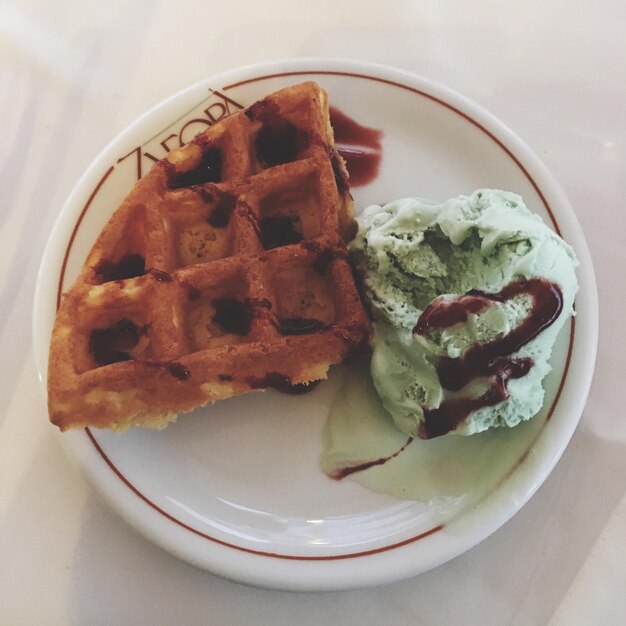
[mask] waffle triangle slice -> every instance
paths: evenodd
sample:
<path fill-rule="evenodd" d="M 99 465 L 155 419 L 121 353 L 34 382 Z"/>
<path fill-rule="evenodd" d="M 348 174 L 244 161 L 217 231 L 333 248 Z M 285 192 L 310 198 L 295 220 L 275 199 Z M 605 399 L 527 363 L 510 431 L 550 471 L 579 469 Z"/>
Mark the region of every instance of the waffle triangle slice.
<path fill-rule="evenodd" d="M 325 378 L 329 367 L 366 342 L 370 330 L 347 260 L 345 244 L 353 235 L 353 216 L 345 166 L 334 148 L 326 92 L 313 82 L 288 87 L 215 124 L 184 147 L 172 151 L 139 182 L 110 219 L 94 245 L 76 282 L 63 297 L 52 334 L 48 374 L 49 419 L 62 429 L 92 426 L 123 430 L 132 425 L 162 427 L 179 414 L 219 399 L 269 387 L 301 393 L 309 382 Z"/>

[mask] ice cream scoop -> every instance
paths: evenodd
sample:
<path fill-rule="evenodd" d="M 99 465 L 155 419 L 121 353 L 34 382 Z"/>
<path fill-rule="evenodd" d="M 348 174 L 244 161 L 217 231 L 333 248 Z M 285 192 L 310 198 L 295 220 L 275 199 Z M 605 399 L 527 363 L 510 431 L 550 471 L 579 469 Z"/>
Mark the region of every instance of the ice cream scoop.
<path fill-rule="evenodd" d="M 514 426 L 538 413 L 544 401 L 543 379 L 550 369 L 548 362 L 556 336 L 566 320 L 573 314 L 573 303 L 578 286 L 574 269 L 578 263 L 572 248 L 526 207 L 520 196 L 510 192 L 484 189 L 440 203 L 412 197 L 366 209 L 359 219 L 359 231 L 349 249 L 375 320 L 371 372 L 378 395 L 399 429 L 411 437 L 431 438 L 450 433 L 469 435 L 497 426 Z"/>

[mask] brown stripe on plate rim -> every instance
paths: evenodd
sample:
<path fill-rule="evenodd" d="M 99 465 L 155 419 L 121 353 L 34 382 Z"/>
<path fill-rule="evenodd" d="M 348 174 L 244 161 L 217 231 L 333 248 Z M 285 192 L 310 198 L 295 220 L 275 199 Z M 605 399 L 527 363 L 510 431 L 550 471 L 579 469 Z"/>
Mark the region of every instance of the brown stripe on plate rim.
<path fill-rule="evenodd" d="M 92 192 L 84 206 L 72 231 L 66 250 L 62 264 L 59 280 L 57 293 L 56 306 L 57 310 L 60 306 L 63 283 L 65 275 L 66 267 L 71 249 L 78 230 L 86 213 L 95 197 L 107 179 L 114 169 L 112 165 L 101 178 Z"/>

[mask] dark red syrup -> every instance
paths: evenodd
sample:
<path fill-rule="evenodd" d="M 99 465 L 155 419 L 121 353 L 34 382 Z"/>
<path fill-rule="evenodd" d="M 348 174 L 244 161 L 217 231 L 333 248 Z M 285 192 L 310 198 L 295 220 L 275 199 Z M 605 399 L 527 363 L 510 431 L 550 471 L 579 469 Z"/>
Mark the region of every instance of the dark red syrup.
<path fill-rule="evenodd" d="M 221 181 L 222 159 L 222 154 L 220 149 L 216 147 L 208 147 L 203 152 L 200 163 L 194 168 L 186 172 L 176 172 L 175 168 L 168 162 L 164 161 L 168 175 L 170 188 L 174 189 L 185 187 L 191 187 L 208 183 L 216 183 Z"/>
<path fill-rule="evenodd" d="M 469 314 L 478 313 L 497 302 L 503 303 L 512 298 L 525 295 L 532 299 L 532 307 L 527 316 L 510 332 L 502 337 L 483 344 L 478 343 L 469 348 L 461 358 L 439 357 L 436 367 L 442 388 L 452 391 L 459 391 L 476 377 L 493 377 L 493 382 L 484 394 L 476 398 L 460 398 L 443 401 L 437 409 L 424 409 L 425 420 L 419 433 L 421 438 L 430 438 L 443 435 L 453 430 L 473 412 L 484 407 L 495 405 L 509 398 L 507 385 L 509 380 L 524 377 L 533 366 L 532 358 L 512 358 L 511 355 L 533 339 L 559 317 L 563 306 L 562 294 L 558 286 L 544 279 L 537 278 L 512 282 L 496 294 L 473 290 L 464 295 L 452 300 L 437 299 L 426 308 L 418 320 L 413 332 L 424 336 L 431 329 L 444 329 L 467 320 Z"/>
<path fill-rule="evenodd" d="M 179 380 L 184 381 L 188 379 L 191 374 L 188 368 L 178 362 L 172 362 L 164 364 L 166 368 L 171 375 Z"/>
<path fill-rule="evenodd" d="M 252 121 L 259 121 L 263 123 L 256 135 L 254 143 L 257 161 L 264 167 L 270 167 L 291 162 L 297 159 L 299 154 L 309 146 L 309 139 L 306 133 L 284 118 L 274 102 L 267 100 L 261 100 L 250 107 L 244 114 Z"/>
<path fill-rule="evenodd" d="M 312 265 L 313 268 L 318 274 L 323 276 L 332 262 L 336 259 L 347 259 L 347 255 L 345 251 L 338 248 L 322 248 L 318 242 L 308 240 L 310 241 L 303 241 L 301 245 L 308 251 L 316 254 L 317 256 Z"/>
<path fill-rule="evenodd" d="M 302 234 L 296 230 L 294 218 L 286 216 L 262 218 L 259 225 L 260 231 L 260 237 L 263 247 L 267 250 L 282 246 L 300 242 L 303 238 Z"/>
<path fill-rule="evenodd" d="M 272 388 L 280 392 L 292 395 L 300 395 L 312 391 L 316 388 L 320 381 L 313 381 L 309 383 L 292 383 L 289 376 L 276 372 L 270 372 L 262 377 L 248 377 L 245 379 L 247 384 L 256 389 Z"/>
<path fill-rule="evenodd" d="M 330 120 L 334 131 L 335 145 L 338 153 L 343 157 L 350 176 L 350 186 L 363 186 L 375 179 L 378 173 L 382 156 L 382 131 L 364 126 L 360 124 L 335 107 L 330 107 Z M 338 177 L 338 164 L 333 161 L 333 153 L 330 154 L 336 180 Z M 338 179 L 338 187 L 341 192 L 343 183 Z"/>
<path fill-rule="evenodd" d="M 390 455 L 373 460 L 346 466 L 335 469 L 329 476 L 331 478 L 335 480 L 340 480 L 354 473 L 368 469 L 375 466 L 379 466 L 384 464 L 397 456 L 412 442 L 413 438 L 409 437 L 402 447 L 392 454 Z"/>
<path fill-rule="evenodd" d="M 217 203 L 212 209 L 207 221 L 213 228 L 225 228 L 228 224 L 230 220 L 230 217 L 236 205 L 236 198 L 233 194 L 223 193 L 219 197 Z"/>
<path fill-rule="evenodd" d="M 309 334 L 327 329 L 328 325 L 324 322 L 320 320 L 311 318 L 280 318 L 278 324 L 278 329 L 281 334 L 286 335 L 298 335 Z"/>
<path fill-rule="evenodd" d="M 191 375 L 190 370 L 180 363 L 176 361 L 162 361 L 146 360 L 140 362 L 145 366 L 156 368 L 163 368 L 172 376 L 181 381 L 187 381 Z"/>
<path fill-rule="evenodd" d="M 138 254 L 127 254 L 116 263 L 107 260 L 103 260 L 93 269 L 100 284 L 116 280 L 121 280 L 138 277 L 145 274 L 145 262 L 143 257 Z"/>
<path fill-rule="evenodd" d="M 100 329 L 95 329 L 91 331 L 89 341 L 89 349 L 96 363 L 101 366 L 112 364 L 118 362 L 130 360 L 132 357 L 129 353 L 137 344 L 141 335 L 145 333 L 145 329 L 140 329 L 133 321 L 126 319 L 121 319 L 114 325 L 108 328 Z"/>
<path fill-rule="evenodd" d="M 211 303 L 216 312 L 212 320 L 221 327 L 225 332 L 243 336 L 247 335 L 250 331 L 252 320 L 252 313 L 249 303 L 232 298 L 213 299 Z"/>
<path fill-rule="evenodd" d="M 275 119 L 267 122 L 261 127 L 256 136 L 255 141 L 255 147 L 257 160 L 265 167 L 270 167 L 294 161 L 297 157 L 300 150 L 299 145 L 299 131 L 294 125 L 287 121 L 282 119 Z"/>
<path fill-rule="evenodd" d="M 157 281 L 162 282 L 170 282 L 173 280 L 172 276 L 168 273 L 164 271 L 156 269 L 157 268 L 152 268 L 149 272 Z"/>

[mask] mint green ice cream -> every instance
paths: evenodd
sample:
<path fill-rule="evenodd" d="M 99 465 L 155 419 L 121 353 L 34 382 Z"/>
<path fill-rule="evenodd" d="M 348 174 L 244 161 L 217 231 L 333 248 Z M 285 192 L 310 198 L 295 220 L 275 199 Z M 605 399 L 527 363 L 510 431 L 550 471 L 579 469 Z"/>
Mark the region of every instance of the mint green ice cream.
<path fill-rule="evenodd" d="M 572 249 L 537 216 L 528 210 L 519 194 L 485 189 L 438 204 L 424 199 L 409 198 L 367 208 L 360 217 L 358 234 L 350 246 L 350 255 L 363 279 L 364 291 L 375 318 L 371 373 L 378 395 L 400 430 L 411 436 L 432 437 L 450 431 L 468 436 L 495 426 L 514 426 L 534 416 L 541 409 L 545 395 L 541 382 L 550 369 L 548 362 L 557 333 L 573 312 L 574 297 L 578 287 L 575 272 L 578 263 Z M 460 389 L 441 381 L 442 363 L 456 366 L 467 361 L 471 364 L 477 346 L 487 346 L 510 339 L 532 317 L 538 315 L 532 293 L 521 290 L 504 298 L 497 293 L 528 282 L 555 286 L 561 297 L 562 307 L 541 331 L 512 352 L 505 352 L 506 367 L 475 373 L 463 380 Z M 428 326 L 421 332 L 413 331 L 425 310 L 448 310 L 473 299 L 480 303 L 454 323 Z M 462 416 L 452 427 L 432 428 L 440 414 Z M 481 398 L 490 400 L 475 403 L 477 409 L 463 412 L 456 409 Z M 464 296 L 470 290 L 479 290 L 484 296 Z M 503 392 L 501 400 L 494 401 L 495 388 Z M 430 435 L 424 428 L 430 419 Z"/>

